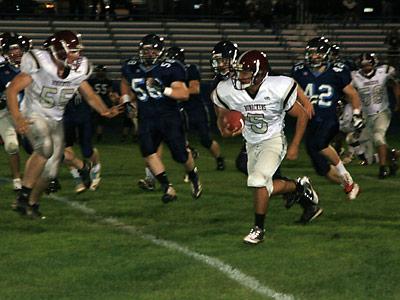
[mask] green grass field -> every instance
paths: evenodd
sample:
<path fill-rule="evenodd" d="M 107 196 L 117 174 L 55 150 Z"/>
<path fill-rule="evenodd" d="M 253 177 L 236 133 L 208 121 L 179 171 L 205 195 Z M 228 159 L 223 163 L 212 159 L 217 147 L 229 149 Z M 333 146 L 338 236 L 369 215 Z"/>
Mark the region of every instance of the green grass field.
<path fill-rule="evenodd" d="M 319 193 L 324 214 L 313 223 L 306 226 L 294 224 L 302 212 L 299 206 L 286 210 L 280 197 L 272 198 L 266 224 L 267 232 L 265 242 L 254 247 L 242 243 L 243 236 L 247 234 L 253 222 L 252 196 L 244 176 L 235 170 L 234 161 L 240 147 L 240 139 L 224 139 L 221 143 L 227 162 L 227 169 L 222 172 L 215 171 L 215 162 L 205 150 L 196 145 L 200 152 L 197 162 L 205 192 L 199 201 L 190 197 L 190 185 L 183 182 L 182 167 L 172 161 L 167 150 L 164 157 L 170 178 L 178 192 L 178 201 L 164 206 L 160 199 L 162 191 L 144 192 L 137 187 L 137 182 L 143 175 L 143 163 L 136 144 L 98 144 L 102 159 L 103 179 L 99 191 L 74 195 L 72 181 L 64 166 L 60 175 L 62 190 L 54 196 L 42 199 L 42 212 L 48 217 L 44 220 L 29 220 L 18 215 L 9 208 L 14 196 L 12 192 L 6 155 L 0 151 L 0 299 L 133 299 L 137 300 L 192 299 L 253 299 L 400 299 L 400 214 L 399 177 L 377 181 L 377 166 L 361 167 L 354 163 L 349 168 L 363 192 L 357 200 L 349 202 L 340 188 L 315 175 L 304 152 L 297 162 L 284 162 L 283 168 L 284 175 L 293 177 L 307 175 L 311 177 Z"/>

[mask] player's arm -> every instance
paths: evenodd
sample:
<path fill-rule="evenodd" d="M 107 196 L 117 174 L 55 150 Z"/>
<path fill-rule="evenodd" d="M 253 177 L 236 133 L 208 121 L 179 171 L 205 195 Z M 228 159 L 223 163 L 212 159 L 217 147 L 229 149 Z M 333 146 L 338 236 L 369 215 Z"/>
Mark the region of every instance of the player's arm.
<path fill-rule="evenodd" d="M 308 116 L 307 114 L 299 102 L 296 101 L 293 106 L 292 106 L 288 112 L 289 115 L 296 118 L 296 126 L 294 135 L 292 140 L 288 148 L 286 159 L 293 160 L 297 159 L 298 155 L 299 148 L 302 138 L 304 135 L 308 121 Z"/>
<path fill-rule="evenodd" d="M 307 114 L 309 119 L 311 119 L 313 116 L 315 112 L 314 113 L 314 108 L 309 99 L 305 94 L 303 90 L 300 86 L 301 85 L 297 85 L 297 99 L 304 108 Z"/>
<path fill-rule="evenodd" d="M 214 105 L 215 113 L 216 111 L 217 121 L 217 125 L 221 134 L 222 137 L 230 137 L 235 136 L 241 134 L 242 130 L 243 129 L 232 131 L 227 128 L 227 123 L 225 117 L 225 115 L 230 111 L 227 109 L 223 108 L 216 105 Z"/>
<path fill-rule="evenodd" d="M 364 122 L 362 117 L 361 108 L 361 100 L 359 95 L 357 91 L 351 83 L 347 84 L 342 90 L 346 97 L 346 100 L 352 105 L 353 109 L 353 113 L 352 122 L 355 129 L 356 130 L 361 130 L 364 126 Z"/>
<path fill-rule="evenodd" d="M 85 80 L 86 81 L 83 81 L 79 87 L 79 91 L 80 93 L 89 105 L 94 109 L 102 116 L 106 117 L 111 118 L 119 114 L 120 112 L 120 107 L 118 106 L 114 107 L 110 109 L 105 105 L 101 98 L 93 89 L 89 83 Z"/>
<path fill-rule="evenodd" d="M 395 83 L 393 85 L 393 91 L 395 96 L 396 102 L 395 108 L 395 112 L 400 112 L 400 86 L 399 82 L 395 81 Z"/>
<path fill-rule="evenodd" d="M 191 80 L 190 79 L 188 88 L 189 90 L 189 94 L 192 95 L 196 95 L 200 94 L 200 81 L 198 80 Z"/>
<path fill-rule="evenodd" d="M 166 87 L 163 92 L 164 95 L 169 97 L 170 98 L 180 101 L 187 101 L 189 98 L 189 90 L 184 82 L 180 81 L 175 81 L 171 83 L 170 87 Z"/>
<path fill-rule="evenodd" d="M 130 118 L 135 118 L 137 114 L 137 103 L 136 105 L 137 98 L 135 93 L 133 93 L 131 88 L 126 78 L 122 77 L 120 84 L 120 88 L 121 92 L 120 102 L 124 107 L 126 116 Z"/>
<path fill-rule="evenodd" d="M 31 84 L 33 80 L 31 75 L 22 72 L 15 76 L 7 88 L 6 93 L 7 102 L 8 108 L 16 126 L 17 131 L 22 134 L 26 133 L 28 131 L 29 121 L 25 119 L 19 110 L 18 103 L 18 94 Z"/>

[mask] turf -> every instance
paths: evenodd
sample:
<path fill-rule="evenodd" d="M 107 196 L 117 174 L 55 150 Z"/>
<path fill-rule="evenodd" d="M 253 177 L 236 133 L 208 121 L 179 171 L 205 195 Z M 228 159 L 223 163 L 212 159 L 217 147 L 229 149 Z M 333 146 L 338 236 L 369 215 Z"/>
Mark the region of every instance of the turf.
<path fill-rule="evenodd" d="M 377 180 L 377 166 L 362 167 L 354 163 L 348 167 L 363 190 L 357 201 L 349 202 L 340 188 L 315 175 L 303 150 L 297 162 L 284 162 L 283 171 L 286 176 L 295 177 L 302 175 L 310 176 L 320 196 L 324 214 L 312 224 L 305 226 L 295 224 L 301 213 L 300 206 L 285 210 L 281 197 L 272 198 L 266 224 L 267 231 L 265 242 L 254 247 L 243 244 L 242 239 L 252 225 L 253 217 L 251 190 L 246 189 L 246 177 L 235 170 L 234 160 L 241 143 L 240 138 L 220 140 L 228 168 L 222 172 L 215 170 L 215 160 L 200 146 L 194 143 L 201 153 L 197 161 L 205 192 L 199 201 L 190 197 L 190 185 L 183 182 L 183 168 L 171 160 L 167 150 L 164 157 L 170 179 L 178 192 L 178 201 L 166 205 L 161 202 L 161 191 L 145 192 L 137 188 L 137 180 L 143 177 L 143 162 L 136 143 L 122 144 L 112 141 L 98 145 L 102 157 L 103 179 L 99 191 L 74 195 L 72 179 L 64 167 L 60 176 L 62 189 L 55 197 L 42 199 L 42 211 L 48 217 L 44 220 L 29 220 L 18 215 L 9 208 L 14 196 L 11 188 L 7 159 L 4 151 L 0 155 L 0 299 L 241 299 L 270 299 L 234 281 L 214 268 L 181 253 L 155 244 L 146 235 L 175 243 L 201 254 L 216 258 L 247 275 L 256 278 L 263 286 L 298 299 L 400 299 L 400 240 L 398 236 L 400 228 L 399 177 Z M 86 213 L 56 199 L 74 202 L 94 210 L 96 214 Z M 106 222 L 111 216 L 115 222 Z"/>

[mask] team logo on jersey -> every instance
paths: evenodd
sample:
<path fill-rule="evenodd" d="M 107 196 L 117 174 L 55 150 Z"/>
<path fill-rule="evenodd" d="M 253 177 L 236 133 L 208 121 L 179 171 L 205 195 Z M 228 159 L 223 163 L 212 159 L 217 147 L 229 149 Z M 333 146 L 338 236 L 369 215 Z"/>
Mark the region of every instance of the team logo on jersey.
<path fill-rule="evenodd" d="M 303 71 L 303 76 L 308 76 L 308 72 L 306 70 L 304 73 Z"/>
<path fill-rule="evenodd" d="M 7 76 L 8 75 L 11 73 L 9 70 L 5 70 L 4 72 Z"/>
<path fill-rule="evenodd" d="M 271 100 L 269 96 L 267 96 L 263 98 L 267 101 L 270 101 Z"/>

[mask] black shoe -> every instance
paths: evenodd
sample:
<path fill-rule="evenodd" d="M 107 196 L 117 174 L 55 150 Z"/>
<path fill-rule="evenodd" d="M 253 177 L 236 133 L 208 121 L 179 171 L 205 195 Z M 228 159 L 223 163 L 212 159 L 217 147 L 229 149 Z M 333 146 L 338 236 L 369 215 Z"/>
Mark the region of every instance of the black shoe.
<path fill-rule="evenodd" d="M 13 210 L 14 210 L 22 215 L 26 215 L 27 214 L 28 202 L 28 197 L 22 194 L 22 191 L 20 191 L 16 199 L 15 204 L 12 205 Z"/>
<path fill-rule="evenodd" d="M 55 179 L 51 179 L 47 188 L 45 192 L 46 194 L 55 193 L 61 190 L 61 186 L 57 178 L 53 178 Z"/>
<path fill-rule="evenodd" d="M 28 216 L 33 219 L 45 219 L 45 218 L 41 212 L 39 211 L 39 207 L 40 207 L 38 203 L 36 203 L 32 205 L 28 205 L 26 212 L 27 216 Z"/>
<path fill-rule="evenodd" d="M 163 203 L 167 204 L 168 203 L 177 200 L 177 197 L 175 189 L 173 188 L 171 184 L 166 188 L 166 189 L 161 199 Z"/>
<path fill-rule="evenodd" d="M 399 167 L 398 164 L 396 156 L 396 149 L 391 149 L 390 154 L 390 161 L 389 172 L 390 176 L 395 176 Z"/>
<path fill-rule="evenodd" d="M 201 198 L 200 197 L 202 193 L 202 186 L 197 172 L 197 168 L 194 169 L 195 174 L 194 178 L 190 179 L 192 191 L 192 197 L 195 199 Z"/>
<path fill-rule="evenodd" d="M 216 169 L 220 171 L 225 170 L 225 165 L 224 158 L 222 157 L 218 157 L 217 159 L 216 157 L 217 167 Z"/>
<path fill-rule="evenodd" d="M 384 179 L 388 177 L 389 176 L 389 172 L 386 166 L 380 166 L 379 171 L 378 178 L 380 179 Z"/>
<path fill-rule="evenodd" d="M 311 206 L 306 207 L 308 208 L 304 208 L 303 214 L 301 216 L 298 222 L 298 223 L 305 224 L 309 223 L 313 220 L 320 216 L 323 212 L 323 209 L 316 205 L 313 205 Z"/>
<path fill-rule="evenodd" d="M 90 188 L 92 182 L 91 179 L 90 174 L 91 168 L 91 164 L 87 162 L 84 162 L 84 164 L 83 168 L 78 170 L 78 172 L 82 180 L 82 182 L 88 190 L 89 187 Z"/>
<path fill-rule="evenodd" d="M 144 190 L 150 191 L 154 191 L 155 187 L 155 180 L 152 179 L 148 177 L 147 177 L 143 179 L 140 179 L 138 182 L 139 189 L 140 188 Z"/>

